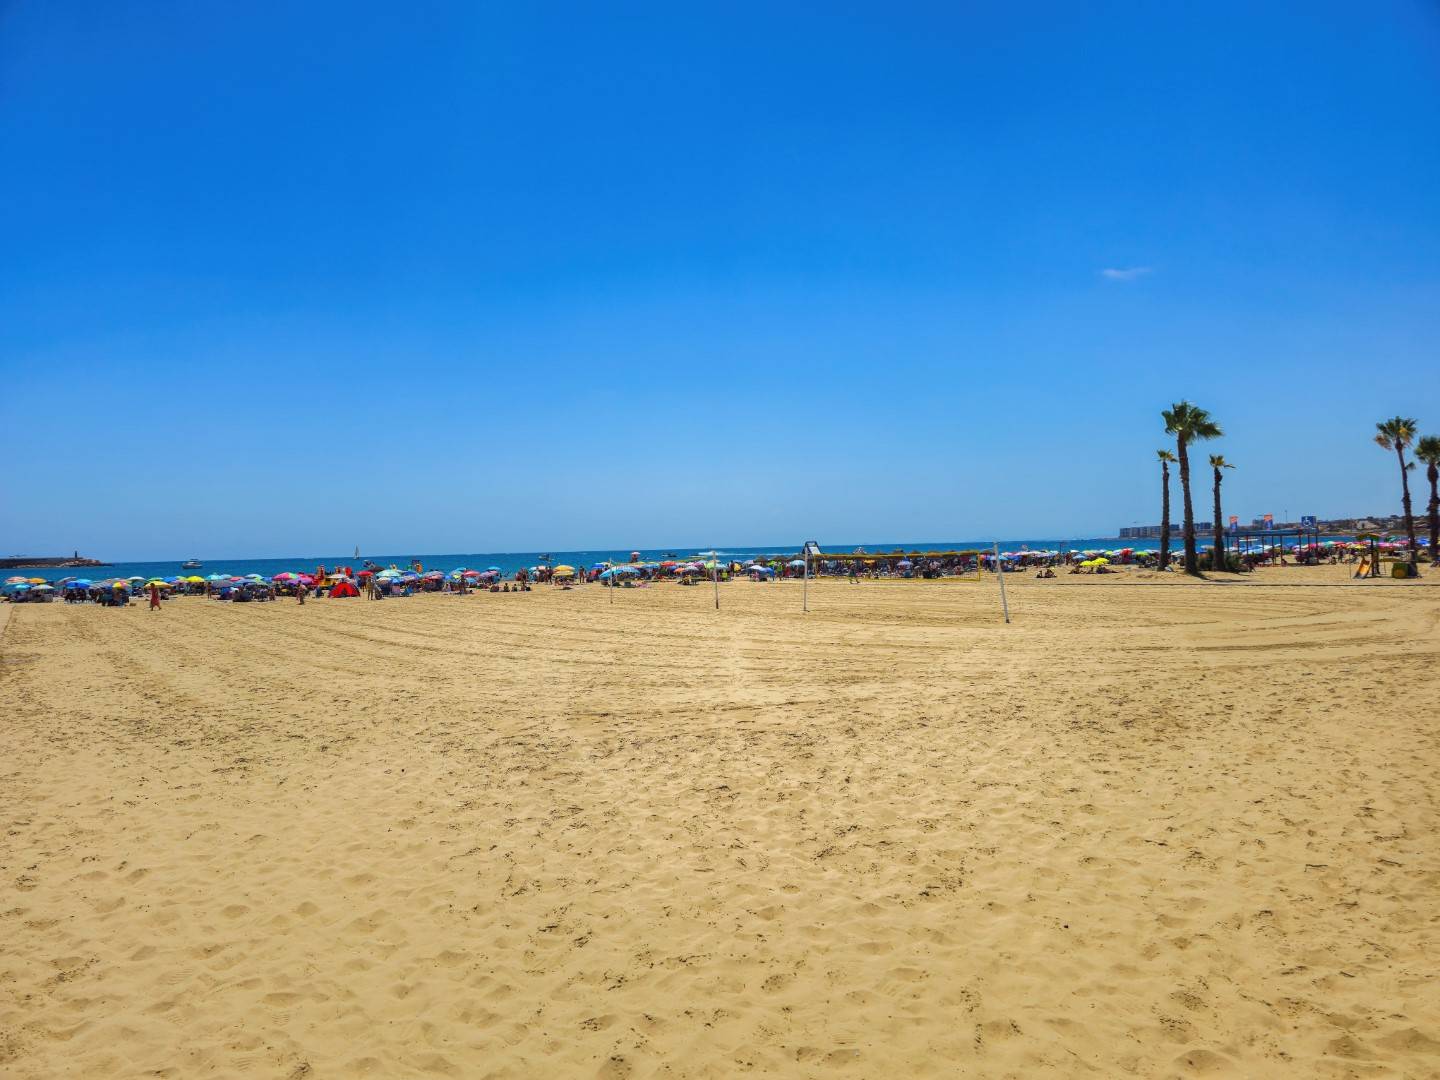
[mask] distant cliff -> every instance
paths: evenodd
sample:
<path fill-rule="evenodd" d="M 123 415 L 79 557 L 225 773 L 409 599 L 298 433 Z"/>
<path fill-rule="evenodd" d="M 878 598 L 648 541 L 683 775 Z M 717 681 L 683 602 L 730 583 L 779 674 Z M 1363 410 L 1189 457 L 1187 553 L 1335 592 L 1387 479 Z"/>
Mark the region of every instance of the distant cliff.
<path fill-rule="evenodd" d="M 92 558 L 80 557 L 77 553 L 71 557 L 49 557 L 15 556 L 0 559 L 0 569 L 37 569 L 83 567 L 101 567 L 112 565 Z"/>

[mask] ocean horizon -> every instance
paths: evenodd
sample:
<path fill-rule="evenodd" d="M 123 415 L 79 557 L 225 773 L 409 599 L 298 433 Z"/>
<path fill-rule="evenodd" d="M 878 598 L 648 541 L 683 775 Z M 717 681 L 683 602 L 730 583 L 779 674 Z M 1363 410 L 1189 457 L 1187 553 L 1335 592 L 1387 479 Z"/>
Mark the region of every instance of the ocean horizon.
<path fill-rule="evenodd" d="M 181 570 L 182 559 L 113 562 L 99 567 L 56 567 L 16 570 L 5 573 L 56 580 L 65 577 L 89 577 L 170 576 L 185 573 L 259 574 L 267 578 L 284 571 L 312 570 L 318 566 L 358 566 L 368 560 L 383 566 L 396 565 L 403 568 L 418 560 L 426 570 L 481 569 L 497 567 L 506 575 L 537 564 L 543 554 L 553 563 L 587 567 L 603 561 L 627 561 L 636 550 L 645 562 L 671 556 L 686 557 L 713 550 L 675 546 L 662 548 L 643 548 L 501 552 L 360 554 L 299 555 L 268 558 L 234 558 L 195 556 L 202 565 L 199 570 Z M 1124 547 L 1153 548 L 1158 541 L 1122 539 L 1115 537 L 1090 537 L 1082 538 L 1041 538 L 998 540 L 1001 551 L 1114 549 Z M 997 540 L 980 540 L 881 542 L 822 545 L 822 551 L 845 554 L 862 547 L 871 552 L 944 550 L 991 549 Z M 715 549 L 721 558 L 798 553 L 801 544 L 782 545 L 721 545 Z M 1179 536 L 1172 537 L 1172 548 L 1179 546 Z"/>

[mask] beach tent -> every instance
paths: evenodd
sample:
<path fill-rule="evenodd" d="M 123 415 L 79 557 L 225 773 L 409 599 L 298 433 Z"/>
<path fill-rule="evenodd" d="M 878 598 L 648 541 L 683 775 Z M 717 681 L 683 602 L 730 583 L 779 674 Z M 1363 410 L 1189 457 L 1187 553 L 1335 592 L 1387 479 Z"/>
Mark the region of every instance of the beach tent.
<path fill-rule="evenodd" d="M 354 584 L 347 579 L 342 579 L 335 584 L 330 594 L 332 598 L 351 597 L 358 597 L 359 593 Z"/>

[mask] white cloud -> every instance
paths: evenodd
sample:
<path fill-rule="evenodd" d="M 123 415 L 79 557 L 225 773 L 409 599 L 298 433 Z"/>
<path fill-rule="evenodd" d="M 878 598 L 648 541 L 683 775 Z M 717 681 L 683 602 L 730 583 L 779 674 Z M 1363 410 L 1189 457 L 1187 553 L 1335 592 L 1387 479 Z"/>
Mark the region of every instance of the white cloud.
<path fill-rule="evenodd" d="M 1146 266 L 1111 268 L 1105 268 L 1100 271 L 1101 275 L 1109 280 L 1118 281 L 1133 281 L 1153 273 L 1153 268 Z"/>

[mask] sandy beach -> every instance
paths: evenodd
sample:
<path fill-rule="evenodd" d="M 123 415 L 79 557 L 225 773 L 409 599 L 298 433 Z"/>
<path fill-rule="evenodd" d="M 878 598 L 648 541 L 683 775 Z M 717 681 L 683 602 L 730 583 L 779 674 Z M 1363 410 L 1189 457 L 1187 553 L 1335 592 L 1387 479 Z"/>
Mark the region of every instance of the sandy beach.
<path fill-rule="evenodd" d="M 708 586 L 314 602 L 237 605 L 178 599 L 160 611 L 17 605 L 0 640 L 0 1074 L 11 1077 L 300 1077 L 1165 1076 L 1428 1077 L 1440 1074 L 1440 808 L 1435 804 L 1440 753 L 1440 582 L 1348 584 L 1343 566 L 1265 571 L 1240 584 L 1208 586 L 1137 574 L 1047 581 L 1012 575 L 1013 626 L 1000 623 L 996 582 L 821 582 L 802 615 L 799 583 L 726 583 L 717 614 Z"/>

